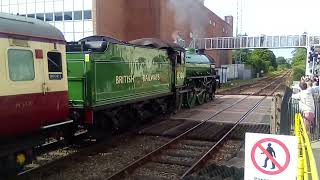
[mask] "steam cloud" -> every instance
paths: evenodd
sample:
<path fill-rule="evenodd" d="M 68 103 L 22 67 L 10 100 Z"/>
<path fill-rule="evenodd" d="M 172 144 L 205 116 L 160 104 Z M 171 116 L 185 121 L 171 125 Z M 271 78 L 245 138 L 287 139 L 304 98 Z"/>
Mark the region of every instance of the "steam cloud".
<path fill-rule="evenodd" d="M 176 27 L 181 27 L 181 25 L 186 24 L 190 24 L 190 28 L 192 32 L 194 38 L 197 37 L 205 37 L 206 35 L 206 28 L 209 23 L 210 19 L 209 19 L 208 15 L 197 1 L 198 0 L 169 0 L 170 5 L 171 9 L 175 12 L 175 17 Z"/>

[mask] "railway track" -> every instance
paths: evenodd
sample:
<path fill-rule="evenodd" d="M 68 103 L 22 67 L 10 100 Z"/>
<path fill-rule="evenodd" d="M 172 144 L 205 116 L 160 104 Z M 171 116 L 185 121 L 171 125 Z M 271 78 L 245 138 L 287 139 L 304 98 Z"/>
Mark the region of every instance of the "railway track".
<path fill-rule="evenodd" d="M 17 176 L 11 179 L 32 179 L 37 174 L 51 170 L 58 166 L 62 166 L 67 163 L 72 159 L 78 159 L 82 157 L 85 157 L 93 153 L 98 152 L 102 148 L 106 146 L 110 146 L 112 143 L 110 138 L 106 136 L 104 140 L 98 141 L 95 139 L 87 136 L 86 132 L 79 132 L 76 136 L 75 142 L 69 145 L 64 145 L 62 141 L 58 141 L 54 140 L 38 147 L 35 151 L 36 155 L 36 159 L 30 164 L 25 167 Z M 112 137 L 112 139 L 116 141 L 124 136 L 130 136 L 134 132 L 142 127 L 133 127 L 132 130 L 126 132 L 118 136 Z M 156 119 L 155 121 L 157 122 L 160 120 Z M 149 126 L 147 124 L 143 126 Z"/>
<path fill-rule="evenodd" d="M 94 139 L 85 138 L 86 134 L 85 130 L 84 132 L 77 133 L 73 144 L 67 145 L 62 141 L 52 140 L 47 143 L 42 145 L 35 148 L 35 152 L 36 158 L 31 164 L 26 165 L 22 171 L 17 175 L 17 178 L 25 178 L 31 174 L 36 172 L 41 171 L 44 169 L 48 169 L 55 166 L 55 165 L 63 162 L 69 158 L 71 158 L 75 156 L 75 155 L 79 155 L 91 149 L 87 148 L 94 145 L 95 141 L 92 140 Z"/>
<path fill-rule="evenodd" d="M 208 162 L 215 163 L 214 159 L 221 161 L 221 157 L 228 159 L 234 156 L 234 152 L 238 152 L 243 143 L 244 133 L 248 131 L 251 132 L 267 132 L 269 128 L 262 125 L 253 126 L 249 125 L 240 125 L 243 120 L 253 111 L 255 110 L 266 97 L 261 97 L 235 124 L 213 123 L 207 123 L 213 121 L 214 117 L 229 109 L 238 105 L 250 97 L 273 85 L 273 82 L 244 97 L 227 107 L 217 112 L 209 118 L 200 122 L 192 122 L 182 125 L 178 123 L 171 122 L 174 128 L 161 134 L 157 133 L 155 129 L 160 130 L 162 127 L 150 128 L 145 128 L 140 131 L 140 136 L 163 136 L 171 139 L 170 141 L 150 153 L 127 166 L 111 176 L 105 176 L 111 179 L 117 179 L 129 176 L 144 179 L 148 178 L 151 173 L 160 172 L 164 169 L 169 169 L 169 175 L 170 179 L 189 178 L 191 174 L 200 168 Z M 106 145 L 106 144 L 98 145 L 100 144 L 91 147 L 83 148 L 79 148 L 75 151 L 64 155 L 55 160 L 51 161 L 22 173 L 20 177 L 32 177 L 32 174 L 39 172 L 50 170 L 53 167 L 66 163 L 71 159 L 77 159 L 78 157 L 85 156 Z M 168 177 L 168 174 L 155 174 L 151 177 Z M 275 92 L 273 90 L 265 95 L 271 95 Z M 63 151 L 68 151 L 68 149 L 61 149 L 63 155 Z M 222 157 L 221 152 L 224 152 L 226 155 Z M 145 172 L 149 172 L 149 174 L 145 176 Z M 218 152 L 218 154 L 212 153 L 214 152 Z"/>
<path fill-rule="evenodd" d="M 250 83 L 242 85 L 238 87 L 232 88 L 232 89 L 221 92 L 218 94 L 227 95 L 248 95 L 254 93 L 254 95 L 260 96 L 264 96 L 269 94 L 269 92 L 273 90 L 275 91 L 283 84 L 286 79 L 286 77 L 290 76 L 291 72 L 292 71 L 286 71 L 286 72 L 280 75 L 276 76 L 272 76 L 259 80 L 258 81 L 254 83 Z M 266 87 L 262 89 L 261 88 L 261 87 Z M 258 90 L 261 89 L 261 91 Z"/>
<path fill-rule="evenodd" d="M 251 96 L 258 94 L 273 84 L 273 82 L 248 95 L 235 102 L 212 115 L 211 117 L 198 123 L 193 121 L 183 125 L 178 125 L 174 130 L 168 131 L 164 131 L 160 136 L 175 136 L 169 142 L 144 156 L 108 177 L 108 179 L 185 179 L 204 166 L 209 162 L 215 159 L 224 158 L 221 153 L 222 151 L 229 159 L 236 155 L 234 153 L 239 151 L 244 142 L 243 139 L 246 132 L 268 132 L 268 128 L 263 125 L 249 125 L 245 126 L 241 124 L 249 114 L 253 112 L 268 96 L 272 95 L 275 91 L 274 89 L 265 96 L 257 100 L 254 105 L 233 124 L 208 123 L 221 113 L 241 103 Z M 148 135 L 160 135 L 151 128 L 139 134 Z M 161 129 L 161 127 L 156 127 L 155 130 Z"/>

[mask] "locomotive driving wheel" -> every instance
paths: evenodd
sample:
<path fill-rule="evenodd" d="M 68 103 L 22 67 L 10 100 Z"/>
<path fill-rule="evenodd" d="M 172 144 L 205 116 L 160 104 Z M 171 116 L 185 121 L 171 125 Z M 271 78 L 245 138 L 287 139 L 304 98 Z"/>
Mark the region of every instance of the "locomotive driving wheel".
<path fill-rule="evenodd" d="M 185 103 L 187 104 L 185 104 L 187 108 L 191 108 L 195 106 L 196 100 L 197 99 L 196 92 L 193 90 L 191 90 L 186 93 L 185 94 Z"/>
<path fill-rule="evenodd" d="M 201 105 L 205 103 L 207 94 L 206 93 L 203 89 L 201 92 L 197 94 L 197 102 L 200 106 Z"/>
<path fill-rule="evenodd" d="M 183 98 L 184 94 L 180 93 L 177 93 L 176 96 L 176 103 L 175 103 L 176 105 L 175 110 L 177 111 L 181 110 L 183 102 Z"/>

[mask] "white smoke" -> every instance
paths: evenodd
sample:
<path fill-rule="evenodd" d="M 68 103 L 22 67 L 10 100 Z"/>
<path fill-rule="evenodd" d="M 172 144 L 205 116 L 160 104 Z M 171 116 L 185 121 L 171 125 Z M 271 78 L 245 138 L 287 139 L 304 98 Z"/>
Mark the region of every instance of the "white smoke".
<path fill-rule="evenodd" d="M 193 37 L 205 37 L 206 33 L 206 28 L 210 21 L 209 15 L 208 15 L 207 11 L 204 11 L 204 7 L 199 1 L 195 0 L 169 0 L 171 9 L 175 12 L 175 19 L 176 27 L 178 27 L 183 24 L 189 24 L 192 32 L 191 32 Z"/>

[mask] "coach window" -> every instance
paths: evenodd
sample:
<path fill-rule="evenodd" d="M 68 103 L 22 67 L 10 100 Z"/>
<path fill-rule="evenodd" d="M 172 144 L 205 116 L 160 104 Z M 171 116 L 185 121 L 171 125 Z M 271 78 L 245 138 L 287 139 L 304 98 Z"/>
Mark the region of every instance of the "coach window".
<path fill-rule="evenodd" d="M 48 71 L 52 73 L 53 71 L 53 73 L 58 72 L 62 72 L 62 62 L 61 53 L 57 52 L 48 52 L 47 57 L 48 55 Z"/>
<path fill-rule="evenodd" d="M 9 75 L 11 80 L 14 81 L 30 81 L 34 80 L 35 76 L 34 64 L 34 60 L 32 51 L 28 50 L 20 49 L 9 49 L 8 52 L 8 57 Z"/>

